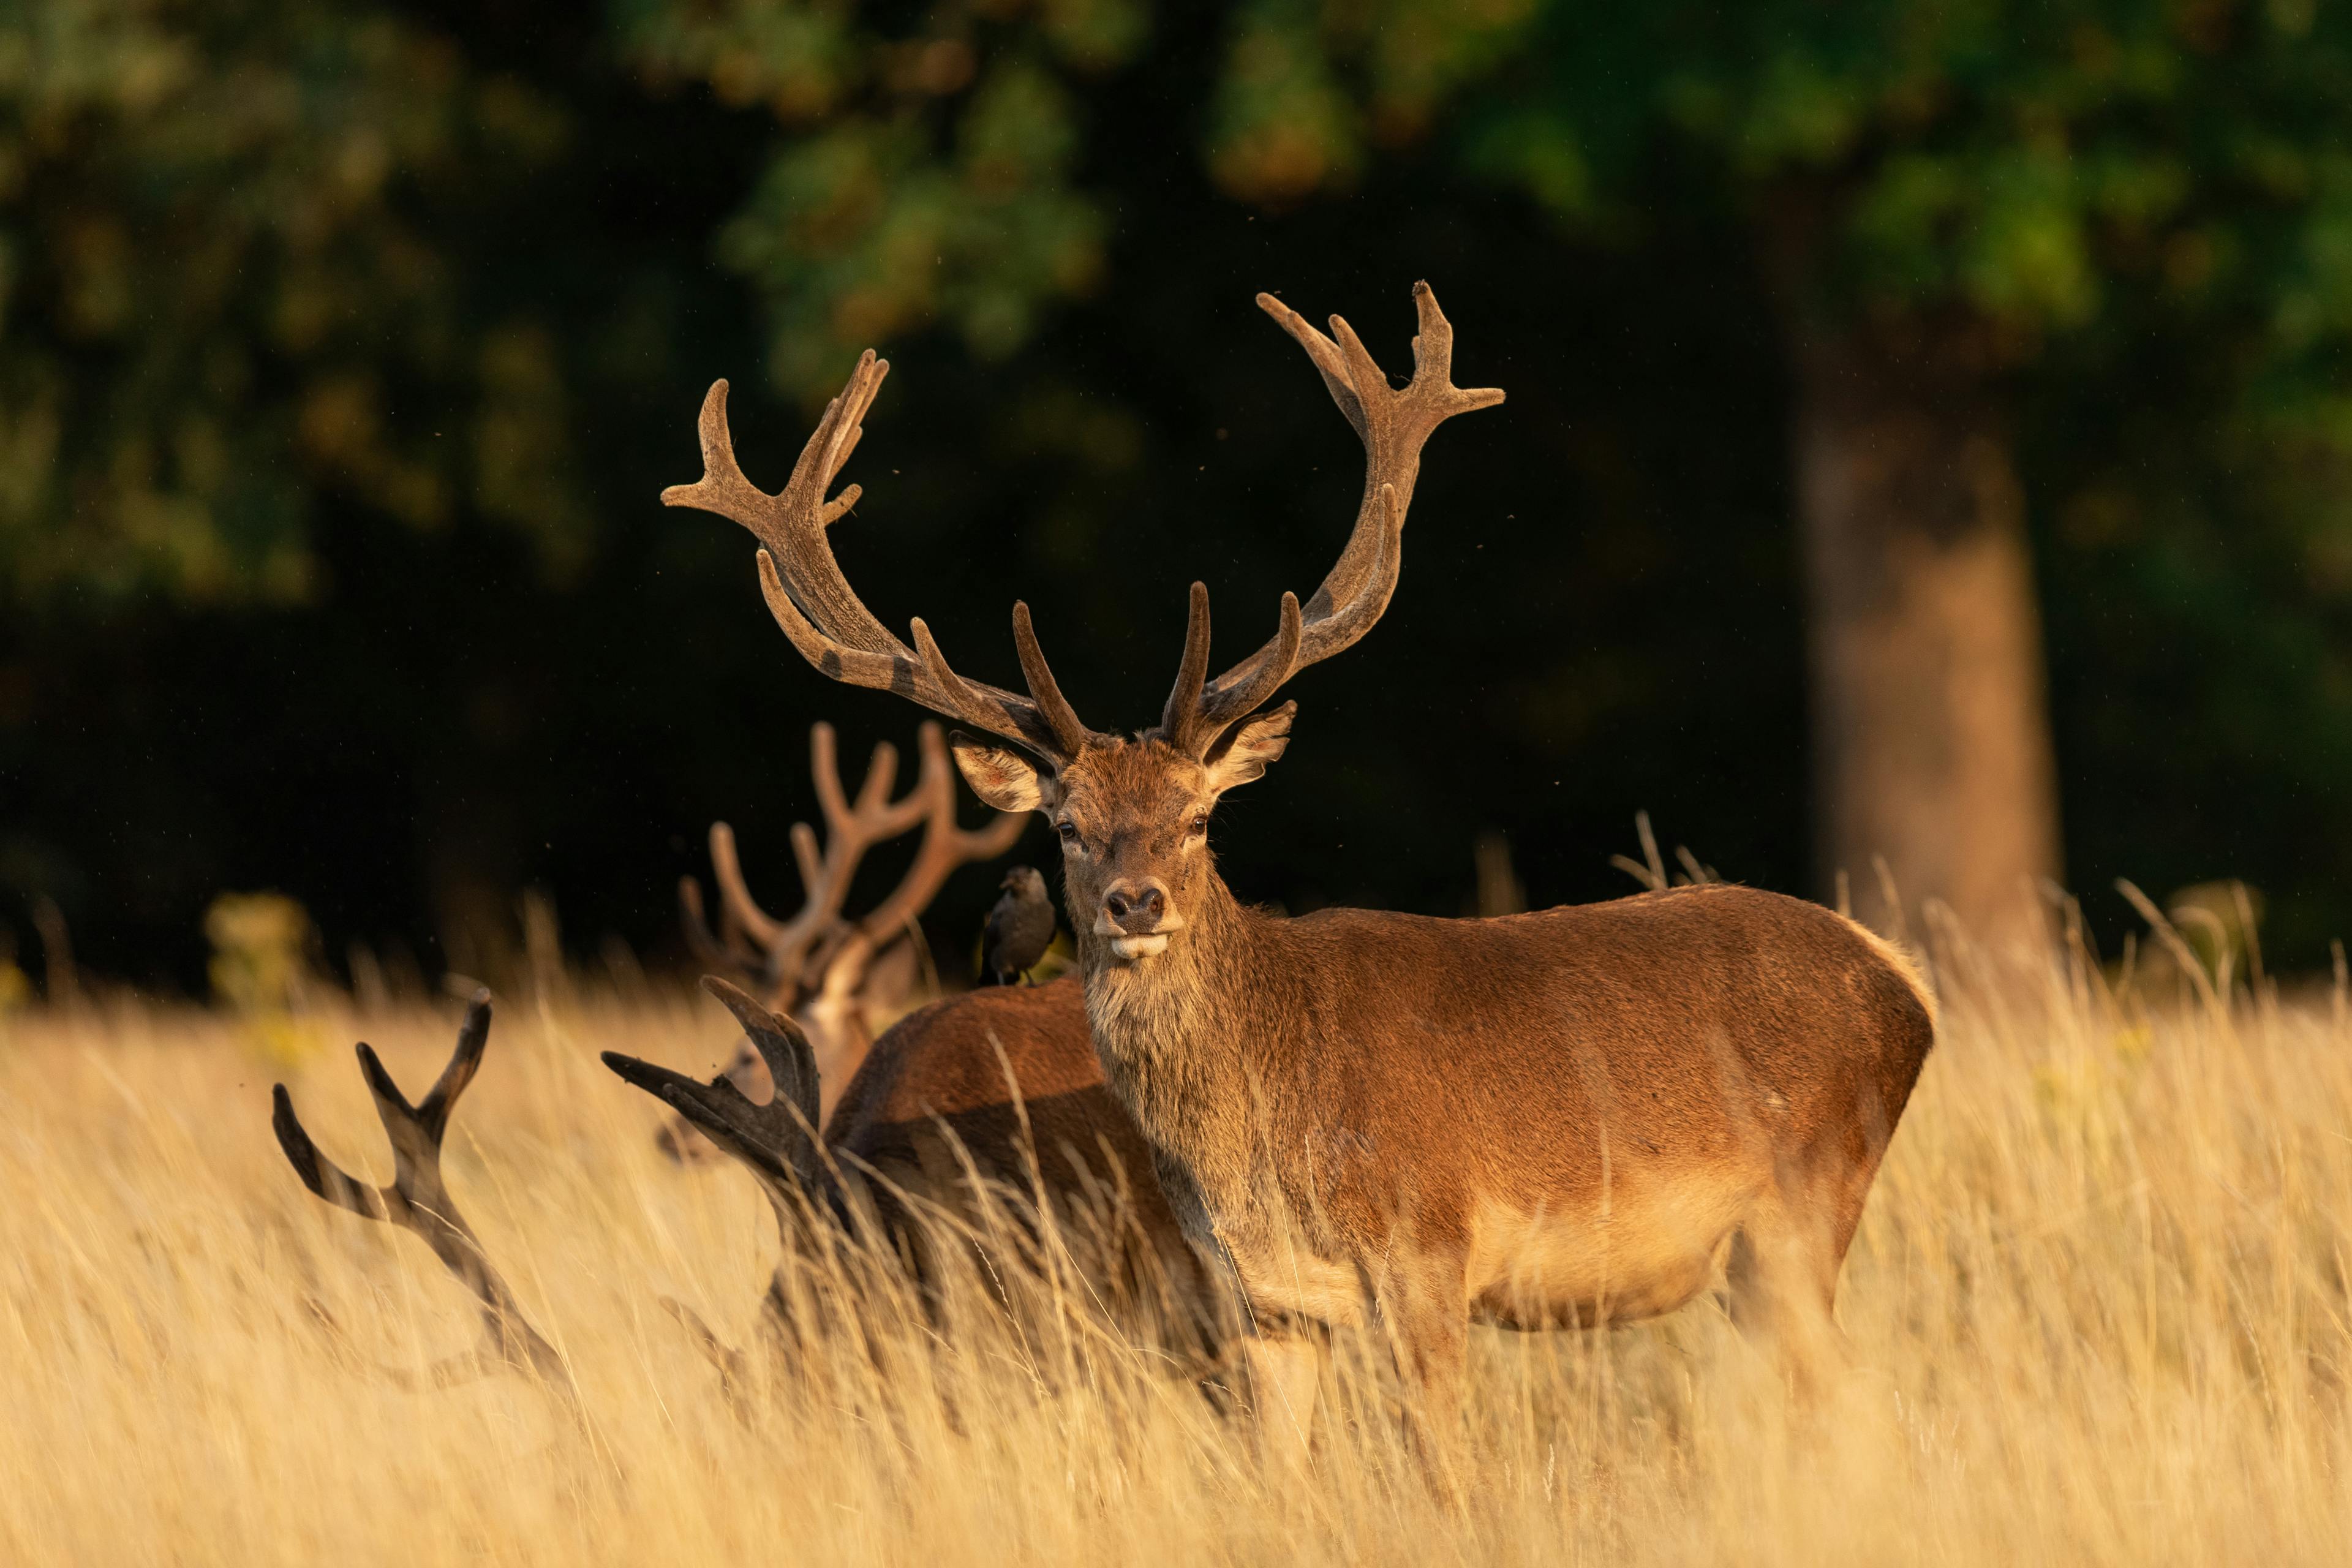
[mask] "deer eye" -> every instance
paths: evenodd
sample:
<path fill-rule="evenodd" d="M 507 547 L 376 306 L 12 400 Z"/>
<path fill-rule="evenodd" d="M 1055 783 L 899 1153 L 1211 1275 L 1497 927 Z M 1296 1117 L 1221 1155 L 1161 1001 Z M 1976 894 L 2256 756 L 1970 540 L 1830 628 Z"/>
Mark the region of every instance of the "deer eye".
<path fill-rule="evenodd" d="M 1205 837 L 1209 820 L 1207 813 L 1200 813 L 1193 817 L 1190 825 L 1191 835 L 1194 837 Z"/>
<path fill-rule="evenodd" d="M 1064 819 L 1055 824 L 1056 830 L 1062 841 L 1066 844 L 1076 844 L 1078 837 L 1078 832 L 1073 822 Z"/>

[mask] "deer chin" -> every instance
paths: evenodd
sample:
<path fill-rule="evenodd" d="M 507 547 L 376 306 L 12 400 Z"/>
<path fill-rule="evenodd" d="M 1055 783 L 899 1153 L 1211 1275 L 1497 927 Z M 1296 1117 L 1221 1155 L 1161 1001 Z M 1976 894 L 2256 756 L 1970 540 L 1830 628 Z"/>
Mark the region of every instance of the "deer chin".
<path fill-rule="evenodd" d="M 1123 935 L 1112 938 L 1109 943 L 1113 954 L 1124 963 L 1131 963 L 1163 954 L 1169 944 L 1169 936 L 1163 932 L 1136 935 Z"/>

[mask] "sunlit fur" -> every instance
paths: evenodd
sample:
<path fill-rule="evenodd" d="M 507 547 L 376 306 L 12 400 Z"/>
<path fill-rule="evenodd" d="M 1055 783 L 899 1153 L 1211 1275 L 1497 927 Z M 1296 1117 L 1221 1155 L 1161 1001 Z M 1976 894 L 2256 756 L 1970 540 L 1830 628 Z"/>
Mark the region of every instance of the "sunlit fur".
<path fill-rule="evenodd" d="M 1823 907 L 1748 889 L 1714 885 L 1493 920 L 1450 920 L 1342 909 L 1286 920 L 1235 901 L 1193 824 L 1222 795 L 1218 771 L 1147 738 L 1095 744 L 1049 773 L 994 748 L 959 749 L 974 787 L 998 805 L 1018 792 L 1063 830 L 1066 890 L 1097 1048 L 1112 1088 L 1145 1133 L 1171 1206 L 1193 1239 L 1230 1258 L 1262 1329 L 1302 1319 L 1349 1324 L 1374 1310 L 1430 1405 L 1451 1404 L 1469 1320 L 1527 1327 L 1634 1319 L 1675 1310 L 1727 1268 L 1734 1313 L 1810 1364 L 1826 1351 L 1838 1271 L 1879 1161 L 1934 1038 L 1933 1006 L 1915 968 L 1883 942 Z M 1102 903 L 1108 889 L 1154 879 L 1168 890 L 1166 952 L 1139 961 L 1120 956 Z"/>

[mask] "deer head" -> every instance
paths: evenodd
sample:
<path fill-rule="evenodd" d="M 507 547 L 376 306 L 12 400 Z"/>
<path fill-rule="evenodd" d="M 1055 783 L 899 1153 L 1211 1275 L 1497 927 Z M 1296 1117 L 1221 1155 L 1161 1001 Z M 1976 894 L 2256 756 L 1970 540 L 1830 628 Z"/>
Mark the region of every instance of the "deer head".
<path fill-rule="evenodd" d="M 922 619 L 911 621 L 911 647 L 887 629 L 858 599 L 836 563 L 825 533 L 860 498 L 857 484 L 827 500 L 889 366 L 869 351 L 819 423 L 780 495 L 751 485 L 733 458 L 723 380 L 707 397 L 700 422 L 705 478 L 663 492 L 665 504 L 700 507 L 740 522 L 759 537 L 762 593 L 782 630 L 814 668 L 835 680 L 895 692 L 994 738 L 953 737 L 954 759 L 976 794 L 1001 811 L 1046 814 L 1064 847 L 1066 904 L 1084 952 L 1116 965 L 1145 964 L 1182 942 L 1212 878 L 1207 824 L 1223 793 L 1258 777 L 1286 746 L 1296 704 L 1266 705 L 1295 672 L 1352 646 L 1383 614 L 1398 583 L 1402 531 L 1426 438 L 1447 417 L 1503 402 L 1499 389 L 1463 390 L 1451 384 L 1452 328 L 1425 282 L 1414 286 L 1419 321 L 1412 381 L 1397 391 L 1345 321 L 1335 316 L 1328 337 L 1267 294 L 1257 301 L 1305 350 L 1367 449 L 1366 484 L 1354 527 L 1338 562 L 1307 604 L 1286 593 L 1272 639 L 1212 679 L 1208 590 L 1192 584 L 1185 651 L 1158 724 L 1129 737 L 1088 729 L 1062 693 L 1038 643 L 1026 604 L 1015 603 L 1011 619 L 1026 695 L 963 678 L 950 668 Z"/>

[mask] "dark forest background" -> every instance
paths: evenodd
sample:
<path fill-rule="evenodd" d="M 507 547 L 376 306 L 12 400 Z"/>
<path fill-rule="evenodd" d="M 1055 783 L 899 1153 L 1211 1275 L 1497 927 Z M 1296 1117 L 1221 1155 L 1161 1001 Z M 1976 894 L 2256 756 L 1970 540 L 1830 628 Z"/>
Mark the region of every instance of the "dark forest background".
<path fill-rule="evenodd" d="M 2287 5 L 1664 7 L 1648 22 L 1565 5 L 847 5 L 35 1 L 0 22 L 0 934 L 35 968 L 37 907 L 54 900 L 87 968 L 171 992 L 204 985 L 203 911 L 225 889 L 281 889 L 309 908 L 336 963 L 352 942 L 409 950 L 427 970 L 502 939 L 525 889 L 545 889 L 579 953 L 612 938 L 679 963 L 674 889 L 716 816 L 736 825 L 754 887 L 790 905 L 789 823 L 809 814 L 807 726 L 833 720 L 850 756 L 915 731 L 906 705 L 818 679 L 769 621 L 741 530 L 655 498 L 699 472 L 693 421 L 709 382 L 731 377 L 737 449 L 755 483 L 780 486 L 823 400 L 869 342 L 896 366 L 849 470 L 866 498 L 834 534 L 845 570 L 886 623 L 923 614 L 963 671 L 1017 685 L 1006 613 L 1023 596 L 1079 710 L 1102 727 L 1148 722 L 1174 672 L 1188 582 L 1209 582 L 1230 656 L 1268 633 L 1280 591 L 1314 587 L 1354 515 L 1360 452 L 1313 374 L 1251 296 L 1347 316 L 1391 374 L 1410 368 L 1411 282 L 1429 279 L 1457 329 L 1456 380 L 1510 396 L 1432 441 L 1394 607 L 1364 645 L 1297 681 L 1298 745 L 1219 816 L 1219 855 L 1244 897 L 1465 912 L 1478 835 L 1502 832 L 1537 904 L 1623 893 L 1637 809 L 1730 879 L 1824 892 L 1801 488 L 1787 215 L 1830 211 L 1835 257 L 1805 271 L 1851 321 L 1961 323 L 1994 347 L 1969 359 L 1970 385 L 2000 407 L 2039 604 L 2064 878 L 2111 942 L 2129 921 L 2114 878 L 2158 893 L 2233 877 L 2261 891 L 2273 963 L 2320 965 L 2352 912 L 2352 510 L 2341 331 L 2352 319 L 2352 81 L 2339 22 Z M 968 871 L 934 908 L 934 932 L 968 933 L 995 888 Z"/>

